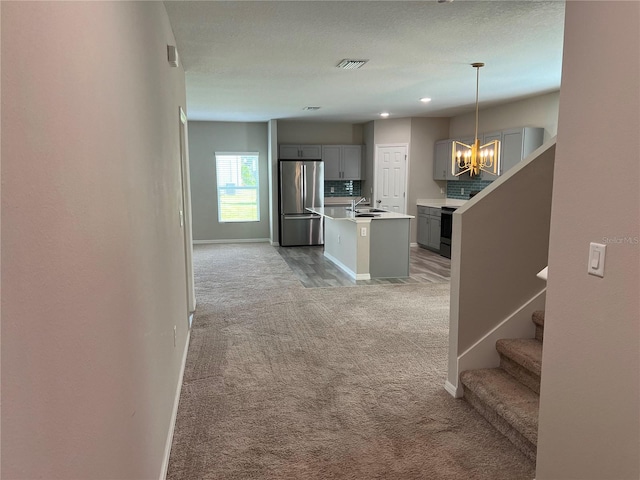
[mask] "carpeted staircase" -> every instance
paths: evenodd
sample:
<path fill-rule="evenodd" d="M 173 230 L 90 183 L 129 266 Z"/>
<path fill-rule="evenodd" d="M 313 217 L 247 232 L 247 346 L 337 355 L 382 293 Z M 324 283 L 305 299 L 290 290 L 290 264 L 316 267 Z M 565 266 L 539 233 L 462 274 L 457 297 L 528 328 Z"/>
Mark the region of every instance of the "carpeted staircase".
<path fill-rule="evenodd" d="M 536 326 L 535 338 L 517 339 L 501 339 L 496 342 L 496 348 L 500 356 L 500 368 L 472 370 L 461 372 L 460 379 L 464 387 L 464 398 L 482 415 L 534 462 L 536 461 L 538 418 L 542 349 L 544 322 L 544 311 L 536 311 L 531 317 Z"/>

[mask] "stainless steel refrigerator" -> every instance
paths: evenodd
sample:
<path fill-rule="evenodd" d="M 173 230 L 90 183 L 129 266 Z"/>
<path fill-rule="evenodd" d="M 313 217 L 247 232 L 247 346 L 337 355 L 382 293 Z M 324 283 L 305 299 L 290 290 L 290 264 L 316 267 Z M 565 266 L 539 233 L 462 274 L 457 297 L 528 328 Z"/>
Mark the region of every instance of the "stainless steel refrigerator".
<path fill-rule="evenodd" d="M 280 160 L 279 165 L 280 177 L 279 198 L 280 220 L 280 246 L 320 245 L 324 244 L 323 221 L 322 217 L 305 209 L 309 207 L 324 207 L 324 165 L 322 161 L 294 161 Z"/>

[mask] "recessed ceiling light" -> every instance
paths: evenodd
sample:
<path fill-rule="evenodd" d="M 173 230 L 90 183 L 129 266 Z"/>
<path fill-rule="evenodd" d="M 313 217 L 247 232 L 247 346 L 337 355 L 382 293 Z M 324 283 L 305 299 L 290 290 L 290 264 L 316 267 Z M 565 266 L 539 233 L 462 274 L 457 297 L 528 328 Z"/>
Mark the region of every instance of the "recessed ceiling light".
<path fill-rule="evenodd" d="M 318 110 L 322 107 L 318 106 L 306 106 L 302 108 L 304 109 L 302 110 L 313 111 Z"/>
<path fill-rule="evenodd" d="M 384 118 L 390 117 L 388 116 L 391 115 L 387 112 L 384 112 L 380 113 L 380 116 Z"/>
<path fill-rule="evenodd" d="M 431 101 L 431 98 L 427 97 L 424 97 L 420 99 L 421 102 L 426 103 L 427 103 Z"/>

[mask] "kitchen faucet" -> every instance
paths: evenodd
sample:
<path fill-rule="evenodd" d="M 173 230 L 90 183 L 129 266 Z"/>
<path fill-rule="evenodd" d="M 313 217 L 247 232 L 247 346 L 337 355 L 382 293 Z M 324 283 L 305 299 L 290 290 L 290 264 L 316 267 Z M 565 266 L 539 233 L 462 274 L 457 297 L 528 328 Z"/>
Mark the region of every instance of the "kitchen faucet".
<path fill-rule="evenodd" d="M 356 203 L 356 200 L 352 200 L 352 211 L 356 212 L 355 211 L 357 206 L 361 203 L 366 200 L 366 197 L 361 197 Z"/>

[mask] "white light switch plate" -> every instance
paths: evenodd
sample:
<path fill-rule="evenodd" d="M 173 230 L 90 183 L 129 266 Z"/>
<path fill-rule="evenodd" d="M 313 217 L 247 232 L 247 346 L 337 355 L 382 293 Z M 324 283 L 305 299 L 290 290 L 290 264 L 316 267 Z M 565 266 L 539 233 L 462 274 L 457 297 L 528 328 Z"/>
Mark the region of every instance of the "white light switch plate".
<path fill-rule="evenodd" d="M 588 274 L 600 277 L 604 277 L 605 256 L 606 252 L 606 245 L 597 243 L 591 242 L 589 251 Z"/>

